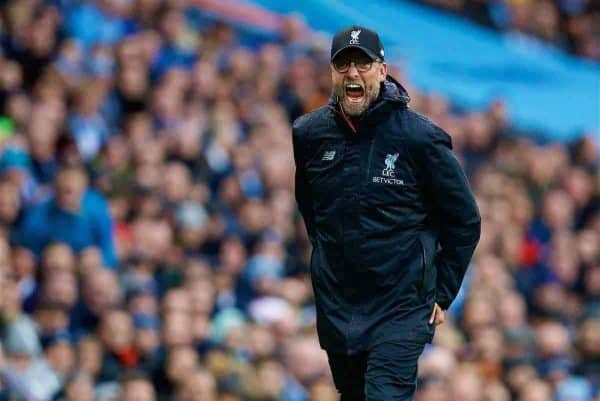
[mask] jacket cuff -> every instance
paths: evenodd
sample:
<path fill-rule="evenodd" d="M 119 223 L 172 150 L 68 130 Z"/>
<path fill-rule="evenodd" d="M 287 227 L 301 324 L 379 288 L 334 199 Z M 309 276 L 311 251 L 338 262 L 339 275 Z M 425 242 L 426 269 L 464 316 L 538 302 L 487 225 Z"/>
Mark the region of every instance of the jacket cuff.
<path fill-rule="evenodd" d="M 452 302 L 453 301 L 446 298 L 440 298 L 436 300 L 436 302 L 444 311 L 448 310 Z"/>

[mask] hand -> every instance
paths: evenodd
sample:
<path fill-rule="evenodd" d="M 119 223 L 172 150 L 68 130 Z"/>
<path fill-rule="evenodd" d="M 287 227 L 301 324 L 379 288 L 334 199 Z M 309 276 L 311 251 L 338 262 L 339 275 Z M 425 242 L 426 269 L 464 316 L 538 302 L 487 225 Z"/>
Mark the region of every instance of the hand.
<path fill-rule="evenodd" d="M 444 323 L 445 319 L 445 311 L 436 303 L 435 303 L 431 316 L 429 320 L 429 324 L 433 324 L 434 323 L 434 321 L 436 326 L 441 324 Z"/>

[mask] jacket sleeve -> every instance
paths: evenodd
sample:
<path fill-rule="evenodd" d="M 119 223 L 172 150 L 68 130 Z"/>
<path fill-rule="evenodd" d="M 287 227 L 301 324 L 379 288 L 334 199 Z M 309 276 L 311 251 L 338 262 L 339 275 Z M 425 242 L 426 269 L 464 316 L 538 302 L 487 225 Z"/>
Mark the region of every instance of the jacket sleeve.
<path fill-rule="evenodd" d="M 300 138 L 301 128 L 294 124 L 292 130 L 293 148 L 295 167 L 295 198 L 300 212 L 304 220 L 305 225 L 310 241 L 314 244 L 315 237 L 314 232 L 314 215 L 311 200 L 310 188 L 306 176 L 305 171 L 304 158 L 307 154 L 303 151 Z"/>
<path fill-rule="evenodd" d="M 107 267 L 114 269 L 117 267 L 117 259 L 114 241 L 114 225 L 107 202 L 103 202 L 105 206 L 99 212 L 99 217 L 96 228 L 98 233 L 97 244 L 100 248 L 102 255 L 103 261 Z"/>
<path fill-rule="evenodd" d="M 93 236 L 93 241 L 90 245 L 98 248 L 101 253 L 103 265 L 112 269 L 116 269 L 118 263 L 114 240 L 114 222 L 110 212 L 110 207 L 105 197 L 98 192 L 92 189 L 88 189 L 85 193 L 83 198 L 83 202 L 86 213 L 86 221 L 90 226 Z"/>
<path fill-rule="evenodd" d="M 443 309 L 447 309 L 456 297 L 473 254 L 480 237 L 481 223 L 480 214 L 474 196 L 464 172 L 452 150 L 452 144 L 450 136 L 440 128 L 434 125 L 429 127 L 427 134 L 423 136 L 424 140 L 420 145 L 420 152 L 426 191 L 433 208 L 433 217 L 439 231 L 440 250 L 436 253 L 435 264 L 437 271 L 437 302 Z"/>
<path fill-rule="evenodd" d="M 46 204 L 42 204 L 25 211 L 14 225 L 12 225 L 10 235 L 11 245 L 21 246 L 29 250 L 38 257 L 40 257 L 45 246 L 50 240 L 48 233 L 51 226 L 50 220 L 48 217 L 48 209 Z"/>

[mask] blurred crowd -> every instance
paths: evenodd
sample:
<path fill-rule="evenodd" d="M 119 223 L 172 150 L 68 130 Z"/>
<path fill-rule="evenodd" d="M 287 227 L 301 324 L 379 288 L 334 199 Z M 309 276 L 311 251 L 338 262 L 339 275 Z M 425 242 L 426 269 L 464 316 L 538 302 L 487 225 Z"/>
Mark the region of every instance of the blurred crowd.
<path fill-rule="evenodd" d="M 418 0 L 419 2 L 437 7 L 465 17 L 482 25 L 524 38 L 533 38 L 553 45 L 584 58 L 598 62 L 600 61 L 600 1 L 596 0 Z"/>
<path fill-rule="evenodd" d="M 326 358 L 317 343 L 312 292 L 307 265 L 311 249 L 294 201 L 291 120 L 325 103 L 330 94 L 329 49 L 296 17 L 284 18 L 281 32 L 274 38 L 213 19 L 184 0 L 102 0 L 98 2 L 15 0 L 2 2 L 0 82 L 0 400 L 60 401 L 337 401 Z M 432 118 L 452 135 L 455 150 L 472 180 L 483 218 L 483 235 L 460 294 L 420 362 L 418 401 L 600 401 L 600 158 L 596 133 L 584 133 L 574 144 L 538 143 L 513 129 L 501 99 L 482 111 L 460 110 L 441 95 L 420 93 L 404 78 L 401 64 L 392 64 L 390 73 L 408 86 L 412 108 Z"/>

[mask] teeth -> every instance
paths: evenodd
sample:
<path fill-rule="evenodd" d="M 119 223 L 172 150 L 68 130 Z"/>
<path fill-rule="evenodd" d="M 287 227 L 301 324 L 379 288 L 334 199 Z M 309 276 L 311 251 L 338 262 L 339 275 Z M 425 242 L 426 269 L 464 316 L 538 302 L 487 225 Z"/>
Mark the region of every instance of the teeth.
<path fill-rule="evenodd" d="M 346 87 L 347 89 L 356 90 L 362 89 L 360 88 L 362 87 L 358 84 L 347 84 Z"/>

